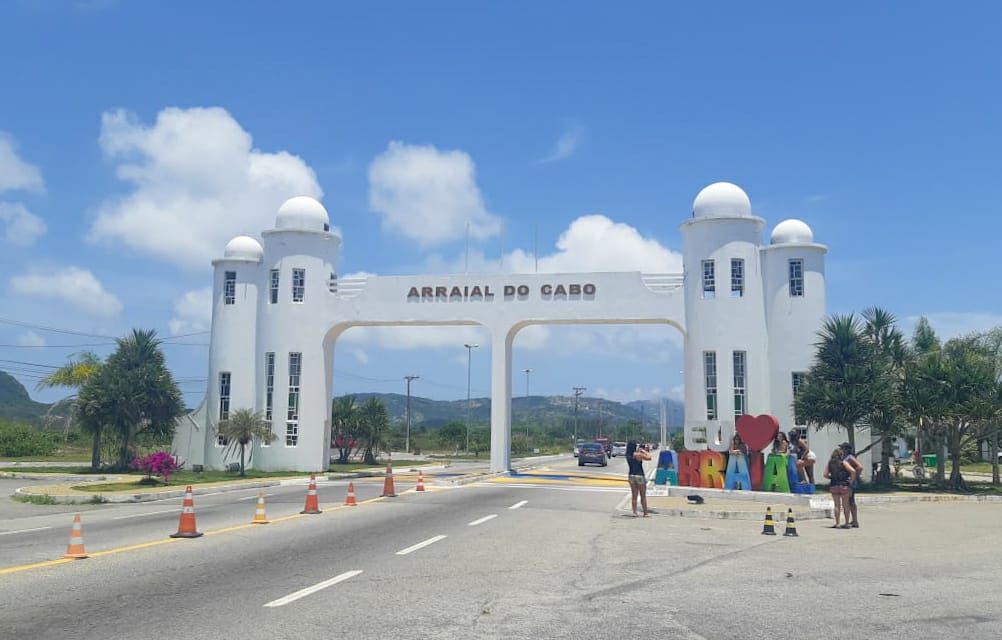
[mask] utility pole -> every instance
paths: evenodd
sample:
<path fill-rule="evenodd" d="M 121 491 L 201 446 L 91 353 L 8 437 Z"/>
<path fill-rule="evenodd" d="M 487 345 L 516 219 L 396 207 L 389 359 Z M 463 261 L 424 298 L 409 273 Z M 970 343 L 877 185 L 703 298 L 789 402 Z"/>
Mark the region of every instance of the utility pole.
<path fill-rule="evenodd" d="M 528 401 L 529 395 L 529 376 L 533 369 L 531 368 L 525 368 L 521 371 L 525 373 L 526 379 L 526 387 L 525 396 Z M 529 420 L 528 403 L 527 401 L 526 414 L 526 446 L 528 446 L 529 430 Z"/>
<path fill-rule="evenodd" d="M 408 375 L 403 377 L 405 378 L 407 390 L 406 409 L 406 427 L 405 450 L 408 454 L 411 452 L 409 439 L 411 424 L 411 413 L 410 409 L 411 391 L 411 382 L 420 378 L 416 375 Z"/>
<path fill-rule="evenodd" d="M 470 393 L 471 387 L 471 372 L 472 350 L 480 346 L 476 343 L 467 343 L 463 345 L 468 351 L 467 401 L 466 432 L 466 451 L 469 452 L 470 436 L 471 404 L 471 397 Z"/>
<path fill-rule="evenodd" d="M 574 444 L 577 445 L 578 433 L 578 402 L 580 397 L 586 389 L 585 387 L 573 387 L 575 400 L 574 413 Z"/>

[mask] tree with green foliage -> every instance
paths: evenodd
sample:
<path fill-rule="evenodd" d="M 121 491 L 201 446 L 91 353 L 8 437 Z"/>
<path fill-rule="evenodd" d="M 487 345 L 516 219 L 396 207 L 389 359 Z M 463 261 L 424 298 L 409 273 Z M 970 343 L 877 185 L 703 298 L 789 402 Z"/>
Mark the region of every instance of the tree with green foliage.
<path fill-rule="evenodd" d="M 89 430 L 111 428 L 119 438 L 118 468 L 128 468 L 132 441 L 138 434 L 151 434 L 167 437 L 173 432 L 174 422 L 184 411 L 180 392 L 165 362 L 155 330 L 134 330 L 130 336 L 116 339 L 117 347 L 100 368 L 80 389 L 77 402 L 77 416 L 82 426 Z"/>
<path fill-rule="evenodd" d="M 1000 485 L 1000 467 L 999 463 L 1000 435 L 1002 431 L 1002 327 L 997 327 L 979 336 L 979 340 L 991 355 L 999 378 L 998 383 L 998 396 L 996 404 L 996 410 L 988 421 L 983 436 L 989 443 L 989 453 L 992 466 L 993 485 Z"/>
<path fill-rule="evenodd" d="M 438 441 L 444 446 L 458 450 L 461 447 L 465 447 L 466 437 L 466 425 L 458 421 L 453 421 L 439 428 L 436 434 Z"/>
<path fill-rule="evenodd" d="M 250 409 L 238 409 L 230 412 L 228 418 L 219 422 L 216 428 L 217 435 L 223 438 L 226 443 L 223 454 L 226 458 L 238 448 L 240 459 L 240 476 L 245 477 L 245 448 L 256 440 L 264 444 L 271 444 L 277 437 L 273 432 L 270 423 L 264 420 L 260 414 Z M 253 455 L 253 448 L 251 448 L 251 460 Z"/>
<path fill-rule="evenodd" d="M 358 408 L 355 403 L 355 396 L 348 395 L 333 399 L 332 408 L 332 447 L 339 451 L 338 464 L 346 464 L 350 461 L 353 451 L 357 452 L 359 446 L 358 427 L 359 423 L 358 416 Z"/>
<path fill-rule="evenodd" d="M 873 412 L 889 410 L 887 404 L 893 402 L 893 385 L 875 343 L 867 338 L 864 323 L 854 315 L 836 315 L 826 320 L 818 334 L 819 339 L 814 360 L 794 401 L 794 412 L 801 420 L 820 429 L 828 425 L 834 425 L 846 430 L 848 443 L 855 449 L 855 429 L 869 426 Z"/>
<path fill-rule="evenodd" d="M 72 355 L 73 359 L 41 380 L 37 385 L 38 389 L 58 387 L 66 387 L 79 389 L 96 376 L 103 365 L 103 361 L 95 354 L 90 351 Z M 101 462 L 101 441 L 103 424 L 95 423 L 81 422 L 81 428 L 92 437 L 92 454 L 91 465 L 92 469 L 99 469 Z M 76 397 L 74 397 L 74 413 L 75 411 Z"/>
<path fill-rule="evenodd" d="M 6 421 L 0 421 L 0 456 L 7 457 L 24 457 L 52 455 L 56 449 L 56 443 L 51 432 L 40 431 L 24 424 Z"/>
<path fill-rule="evenodd" d="M 941 437 L 946 443 L 951 463 L 951 471 L 948 486 L 954 490 L 966 491 L 967 487 L 960 470 L 961 454 L 964 447 L 980 435 L 980 428 L 998 414 L 999 376 L 993 354 L 975 335 L 949 340 L 939 351 L 931 351 L 906 368 L 902 388 L 903 403 L 910 413 L 928 426 L 928 431 Z M 945 461 L 942 456 L 937 456 L 937 482 L 943 482 Z"/>
<path fill-rule="evenodd" d="M 893 437 L 904 435 L 906 424 L 905 414 L 901 405 L 899 391 L 905 365 L 909 361 L 910 355 L 904 335 L 896 325 L 896 318 L 889 312 L 876 306 L 863 310 L 863 337 L 872 344 L 875 359 L 882 373 L 882 382 L 874 391 L 879 394 L 871 408 L 868 421 L 872 434 L 878 435 L 881 455 L 876 482 L 890 485 L 892 476 L 890 460 L 893 452 Z"/>
<path fill-rule="evenodd" d="M 370 397 L 359 409 L 358 418 L 360 439 L 364 444 L 363 460 L 367 464 L 377 464 L 374 452 L 378 450 L 383 438 L 389 426 L 389 418 L 387 410 L 382 400 L 376 397 Z"/>

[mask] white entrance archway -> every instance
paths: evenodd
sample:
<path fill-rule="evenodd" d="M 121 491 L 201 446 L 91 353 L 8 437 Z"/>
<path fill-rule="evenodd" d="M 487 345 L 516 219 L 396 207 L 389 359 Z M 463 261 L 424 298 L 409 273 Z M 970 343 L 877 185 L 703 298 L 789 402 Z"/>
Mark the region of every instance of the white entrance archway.
<path fill-rule="evenodd" d="M 319 202 L 307 197 L 292 198 L 279 209 L 274 229 L 262 232 L 262 241 L 242 235 L 228 243 L 223 258 L 212 262 L 215 269 L 208 387 L 205 402 L 177 424 L 174 451 L 191 464 L 222 468 L 222 447 L 215 441 L 213 427 L 231 407 L 261 410 L 279 437 L 275 444 L 255 450 L 254 465 L 261 469 L 326 470 L 330 446 L 330 402 L 334 392 L 334 345 L 346 329 L 358 326 L 482 326 L 490 336 L 491 378 L 491 470 L 510 470 L 512 343 L 517 332 L 533 324 L 669 324 L 683 332 L 685 347 L 686 443 L 693 447 L 699 433 L 720 431 L 729 437 L 735 413 L 770 413 L 789 423 L 793 373 L 807 370 L 815 332 L 824 318 L 824 246 L 815 244 L 808 226 L 792 219 L 775 227 L 769 246 L 762 246 L 763 219 L 753 216 L 746 194 L 730 183 L 714 183 L 697 195 L 691 218 L 682 224 L 684 274 L 644 274 L 637 272 L 391 276 L 344 279 L 336 276 L 341 237 L 330 230 L 329 215 Z"/>

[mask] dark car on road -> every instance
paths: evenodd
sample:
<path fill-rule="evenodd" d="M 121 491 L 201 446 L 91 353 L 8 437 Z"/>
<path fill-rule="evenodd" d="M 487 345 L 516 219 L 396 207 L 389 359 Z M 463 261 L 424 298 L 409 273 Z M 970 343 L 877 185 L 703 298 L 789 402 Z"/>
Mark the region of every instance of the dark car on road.
<path fill-rule="evenodd" d="M 582 466 L 587 463 L 599 464 L 602 466 L 608 466 L 608 461 L 604 447 L 599 443 L 593 442 L 591 443 L 583 443 L 579 445 L 578 460 L 578 465 Z"/>

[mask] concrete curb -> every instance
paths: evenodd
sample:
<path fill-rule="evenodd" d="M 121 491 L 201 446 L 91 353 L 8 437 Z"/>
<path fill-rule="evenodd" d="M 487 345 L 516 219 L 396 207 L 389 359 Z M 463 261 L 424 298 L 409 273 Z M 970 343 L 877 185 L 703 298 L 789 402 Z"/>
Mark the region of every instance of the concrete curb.
<path fill-rule="evenodd" d="M 12 494 L 17 497 L 48 496 L 55 504 L 120 503 L 134 503 L 151 502 L 182 497 L 185 495 L 185 485 L 176 485 L 176 488 L 141 493 L 117 492 L 95 492 L 89 495 L 84 493 L 64 494 L 47 494 L 37 490 L 43 487 L 18 488 Z M 299 477 L 271 480 L 248 481 L 222 485 L 192 485 L 192 495 L 200 495 L 276 486 L 306 485 L 309 481 L 309 474 Z M 365 477 L 385 477 L 385 471 L 357 471 L 359 472 L 330 473 L 323 476 L 317 475 L 318 483 Z M 105 482 L 114 481 L 118 476 L 59 476 L 59 480 L 70 482 Z M 56 479 L 50 474 L 23 475 L 17 476 L 3 474 L 4 477 L 19 477 L 27 479 Z M 465 477 L 445 480 L 446 482 L 457 483 L 465 480 L 464 484 L 480 478 L 476 476 L 469 480 Z M 407 473 L 427 469 L 424 467 L 414 467 L 400 470 Z M 441 469 L 448 468 L 435 466 L 431 469 Z"/>

